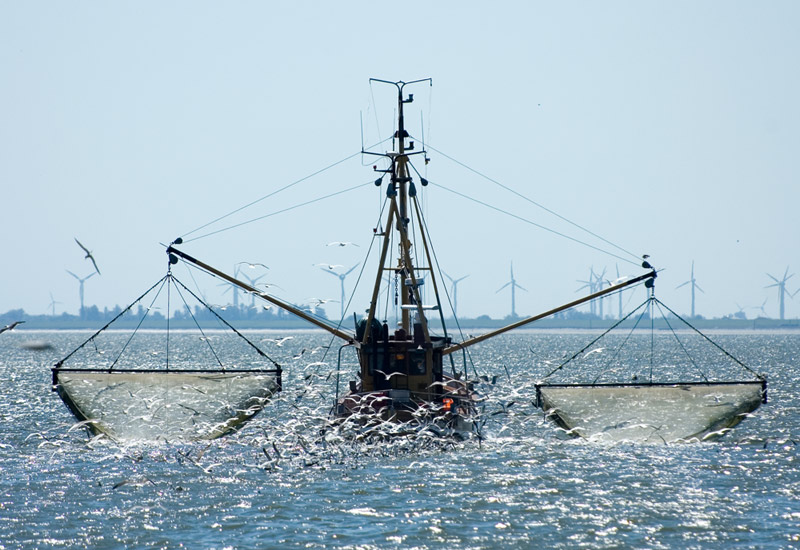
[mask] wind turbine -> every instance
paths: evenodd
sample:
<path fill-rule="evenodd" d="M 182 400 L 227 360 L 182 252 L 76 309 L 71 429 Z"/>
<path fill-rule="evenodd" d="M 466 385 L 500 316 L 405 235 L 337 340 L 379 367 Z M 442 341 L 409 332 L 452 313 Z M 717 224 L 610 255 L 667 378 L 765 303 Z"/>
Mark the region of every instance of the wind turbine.
<path fill-rule="evenodd" d="M 244 277 L 249 282 L 251 287 L 255 288 L 258 281 L 266 275 L 261 275 L 255 278 L 251 278 L 248 274 L 241 273 Z M 251 293 L 251 308 L 255 306 L 255 295 Z"/>
<path fill-rule="evenodd" d="M 454 279 L 447 274 L 448 273 L 443 272 L 443 273 L 451 283 L 451 286 L 453 298 L 453 312 L 455 317 L 457 317 L 457 287 L 458 283 L 468 277 L 470 275 L 466 275 L 458 279 Z"/>
<path fill-rule="evenodd" d="M 233 306 L 235 311 L 239 312 L 238 295 L 238 286 L 227 283 L 223 283 L 217 286 L 226 286 L 227 288 L 223 291 L 223 295 L 232 289 L 233 295 Z M 238 278 L 240 273 L 241 269 L 239 265 L 245 262 L 240 262 L 240 264 L 236 264 L 234 270 L 234 279 Z"/>
<path fill-rule="evenodd" d="M 340 319 L 344 319 L 345 299 L 345 294 L 344 283 L 345 279 L 354 269 L 361 264 L 357 263 L 344 273 L 337 273 L 332 270 L 320 268 L 323 272 L 330 274 L 340 279 L 341 293 L 341 310 Z"/>
<path fill-rule="evenodd" d="M 47 306 L 51 308 L 51 315 L 55 317 L 55 306 L 56 304 L 60 304 L 62 302 L 56 301 L 55 301 L 51 291 L 49 294 L 51 299 L 49 305 Z"/>
<path fill-rule="evenodd" d="M 586 283 L 575 291 L 578 292 L 586 288 L 589 288 L 589 293 L 592 294 L 596 292 L 599 278 L 595 273 L 592 266 L 590 269 L 589 281 L 583 280 L 576 281 L 580 283 Z M 590 311 L 592 315 L 596 315 L 596 304 L 593 299 L 590 303 Z"/>
<path fill-rule="evenodd" d="M 695 316 L 695 289 L 699 290 L 704 293 L 704 291 L 698 285 L 694 276 L 694 261 L 692 261 L 691 276 L 689 280 L 677 286 L 676 289 L 680 288 L 688 284 L 692 285 L 691 286 L 691 317 L 694 318 Z"/>
<path fill-rule="evenodd" d="M 780 280 L 767 273 L 767 276 L 776 282 L 763 288 L 778 287 L 779 299 L 779 308 L 780 320 L 784 320 L 785 304 L 785 294 L 787 294 L 786 283 L 794 274 L 789 275 L 788 272 L 789 267 L 787 266 L 786 270 L 782 279 Z M 793 298 L 794 294 L 789 293 L 789 297 Z"/>
<path fill-rule="evenodd" d="M 505 284 L 496 291 L 497 294 L 502 290 L 510 285 L 511 287 L 511 318 L 516 318 L 517 317 L 515 309 L 515 289 L 518 288 L 522 290 L 528 292 L 525 288 L 518 284 L 517 284 L 513 274 L 513 262 L 511 262 L 510 275 L 510 281 Z"/>
<path fill-rule="evenodd" d="M 77 275 L 70 271 L 66 270 L 72 276 L 79 281 L 79 286 L 80 308 L 80 316 L 83 317 L 84 313 L 84 282 L 93 276 L 98 273 L 96 271 L 83 278 L 78 277 Z"/>

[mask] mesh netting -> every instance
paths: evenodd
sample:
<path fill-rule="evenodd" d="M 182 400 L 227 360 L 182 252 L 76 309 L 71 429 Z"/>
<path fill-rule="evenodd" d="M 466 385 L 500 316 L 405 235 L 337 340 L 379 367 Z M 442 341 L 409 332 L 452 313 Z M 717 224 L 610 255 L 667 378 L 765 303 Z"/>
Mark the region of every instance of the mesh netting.
<path fill-rule="evenodd" d="M 115 440 L 185 441 L 217 438 L 233 430 L 257 413 L 281 386 L 278 371 L 207 371 L 201 372 L 179 371 L 94 371 L 82 369 L 54 369 L 54 383 L 62 398 L 78 418 L 84 421 L 95 432 L 105 434 Z"/>
<path fill-rule="evenodd" d="M 754 382 L 659 384 L 537 385 L 537 401 L 546 414 L 570 434 L 598 441 L 637 441 L 658 443 L 710 439 L 717 437 L 740 422 L 747 414 L 755 410 L 766 398 L 766 383 L 759 381 Z"/>

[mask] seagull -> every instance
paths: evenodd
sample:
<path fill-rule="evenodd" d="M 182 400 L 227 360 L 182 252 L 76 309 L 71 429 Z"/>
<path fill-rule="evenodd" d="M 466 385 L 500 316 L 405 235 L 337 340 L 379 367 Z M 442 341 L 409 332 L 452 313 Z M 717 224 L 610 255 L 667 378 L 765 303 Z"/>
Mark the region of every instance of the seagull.
<path fill-rule="evenodd" d="M 333 270 L 337 268 L 344 267 L 343 265 L 339 264 L 334 264 L 318 263 L 313 265 L 326 268 L 332 271 Z"/>
<path fill-rule="evenodd" d="M 85 259 L 90 259 L 92 263 L 98 274 L 101 274 L 94 258 L 91 252 L 82 244 L 75 237 L 75 241 L 85 253 Z"/>
<path fill-rule="evenodd" d="M 2 328 L 0 328 L 0 333 L 7 331 L 10 331 L 17 327 L 20 324 L 26 322 L 24 321 L 16 321 Z"/>
<path fill-rule="evenodd" d="M 247 265 L 250 269 L 254 269 L 259 266 L 265 268 L 265 269 L 269 269 L 269 267 L 262 263 L 261 263 L 240 262 L 236 264 L 237 266 L 242 265 Z"/>
<path fill-rule="evenodd" d="M 394 376 L 400 375 L 404 376 L 408 376 L 406 374 L 399 372 L 390 373 L 388 374 L 383 371 L 379 369 L 375 369 L 375 372 L 378 372 L 384 375 L 384 376 L 387 381 L 391 379 Z"/>
<path fill-rule="evenodd" d="M 281 346 L 287 341 L 293 339 L 293 337 L 291 336 L 286 336 L 288 337 L 284 337 L 278 340 L 272 340 L 275 342 L 276 346 Z"/>
<path fill-rule="evenodd" d="M 350 245 L 358 247 L 360 245 L 354 244 L 356 243 L 348 242 L 335 241 L 327 244 L 326 246 L 335 246 L 344 247 Z"/>

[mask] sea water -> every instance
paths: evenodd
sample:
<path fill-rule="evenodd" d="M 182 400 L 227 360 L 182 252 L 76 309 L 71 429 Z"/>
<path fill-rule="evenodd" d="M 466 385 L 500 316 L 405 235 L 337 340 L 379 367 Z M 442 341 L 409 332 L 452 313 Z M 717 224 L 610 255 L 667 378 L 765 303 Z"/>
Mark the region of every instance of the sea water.
<path fill-rule="evenodd" d="M 455 359 L 468 365 L 471 376 L 487 376 L 480 389 L 485 398 L 482 436 L 460 441 L 424 437 L 378 442 L 338 440 L 322 430 L 336 394 L 339 343 L 318 332 L 296 332 L 279 347 L 274 341 L 280 334 L 254 331 L 245 334 L 284 366 L 284 392 L 241 431 L 214 441 L 177 445 L 115 442 L 93 437 L 78 425 L 52 388 L 50 367 L 88 337 L 91 333 L 16 331 L 0 335 L 0 548 L 478 548 L 800 548 L 800 471 L 797 458 L 800 439 L 800 333 L 737 333 L 712 335 L 713 340 L 769 380 L 769 402 L 716 442 L 644 446 L 633 442 L 606 445 L 564 437 L 534 405 L 534 383 L 553 369 L 559 380 L 657 377 L 702 379 L 720 365 L 725 379 L 753 378 L 737 364 L 702 356 L 700 340 L 686 334 L 677 349 L 666 346 L 672 334 L 639 335 L 624 343 L 635 351 L 625 359 L 603 340 L 587 349 L 584 366 L 562 363 L 598 335 L 590 332 L 519 332 L 478 345 Z M 165 354 L 164 333 L 138 335 L 144 341 L 125 350 L 137 362 L 155 367 Z M 72 358 L 66 366 L 96 366 L 113 353 L 91 342 L 85 355 Z M 201 340 L 186 334 L 170 346 L 196 367 L 207 359 L 191 357 Z M 354 372 L 352 350 L 345 347 L 338 384 L 341 392 Z M 33 339 L 53 346 L 39 351 L 22 347 Z"/>

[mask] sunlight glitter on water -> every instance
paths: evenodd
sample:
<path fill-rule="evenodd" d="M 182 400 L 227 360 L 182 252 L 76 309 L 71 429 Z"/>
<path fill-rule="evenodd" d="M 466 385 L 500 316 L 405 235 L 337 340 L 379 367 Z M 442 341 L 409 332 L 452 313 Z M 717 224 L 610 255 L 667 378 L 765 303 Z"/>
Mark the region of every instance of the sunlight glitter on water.
<path fill-rule="evenodd" d="M 312 378 L 312 388 L 297 386 L 308 375 L 302 363 L 287 362 L 287 390 L 238 434 L 209 443 L 170 445 L 120 445 L 87 437 L 82 429 L 69 430 L 75 421 L 51 389 L 49 368 L 58 357 L 17 348 L 11 338 L 0 341 L 0 372 L 6 381 L 0 388 L 0 417 L 5 429 L 0 445 L 0 539 L 9 547 L 173 547 L 244 548 L 272 546 L 318 548 L 516 548 L 535 544 L 554 548 L 667 547 L 787 547 L 800 535 L 796 510 L 800 508 L 800 473 L 796 467 L 800 402 L 794 393 L 800 374 L 791 359 L 800 356 L 800 337 L 768 334 L 725 337 L 739 355 L 758 359 L 770 378 L 770 402 L 716 443 L 689 445 L 596 444 L 562 437 L 531 403 L 532 371 L 542 371 L 529 349 L 544 358 L 559 357 L 566 347 L 579 345 L 585 335 L 550 336 L 524 333 L 493 344 L 509 364 L 493 366 L 500 379 L 487 395 L 486 440 L 457 442 L 428 439 L 365 444 L 316 437 L 334 396 L 325 371 Z M 312 333 L 292 340 L 287 355 L 317 344 L 322 336 Z M 84 335 L 55 333 L 51 337 L 62 352 Z M 483 364 L 492 364 L 491 349 L 481 351 Z"/>

